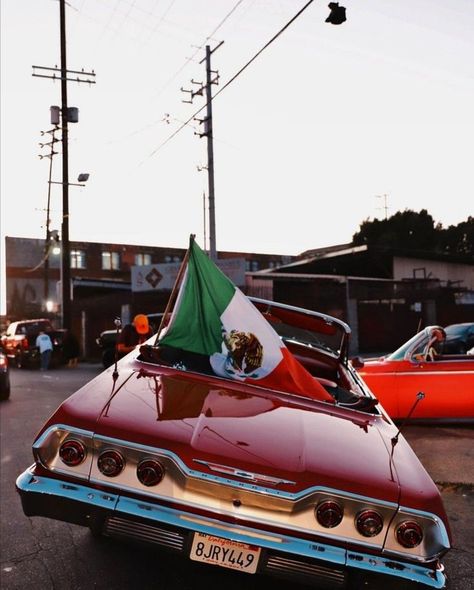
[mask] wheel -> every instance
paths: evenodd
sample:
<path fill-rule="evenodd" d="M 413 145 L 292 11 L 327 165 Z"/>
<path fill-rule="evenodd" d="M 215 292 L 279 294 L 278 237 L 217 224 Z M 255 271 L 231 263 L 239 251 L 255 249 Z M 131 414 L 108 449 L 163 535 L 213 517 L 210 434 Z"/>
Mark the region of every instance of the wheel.
<path fill-rule="evenodd" d="M 104 369 L 106 369 L 113 365 L 115 361 L 115 348 L 105 348 L 102 354 L 102 362 Z"/>
<path fill-rule="evenodd" d="M 10 385 L 7 385 L 9 386 L 5 389 L 0 390 L 0 401 L 5 401 L 9 399 L 10 397 Z"/>
<path fill-rule="evenodd" d="M 0 400 L 3 401 L 8 400 L 10 396 L 10 382 L 9 375 L 7 374 L 2 374 L 0 377 Z"/>

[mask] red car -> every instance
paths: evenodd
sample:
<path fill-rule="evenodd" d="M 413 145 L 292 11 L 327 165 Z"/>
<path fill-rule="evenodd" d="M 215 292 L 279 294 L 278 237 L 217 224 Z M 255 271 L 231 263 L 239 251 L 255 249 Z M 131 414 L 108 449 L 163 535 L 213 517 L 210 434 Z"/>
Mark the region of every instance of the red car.
<path fill-rule="evenodd" d="M 34 464 L 16 479 L 25 515 L 48 517 L 89 527 L 96 534 L 147 542 L 199 562 L 252 574 L 268 574 L 309 582 L 319 587 L 357 587 L 372 577 L 379 588 L 391 578 L 405 588 L 411 581 L 428 588 L 443 588 L 446 582 L 440 559 L 450 547 L 449 527 L 438 489 L 402 436 L 347 360 L 349 326 L 332 317 L 263 300 L 249 300 L 215 273 L 196 278 L 192 267 L 186 273 L 172 313 L 160 327 L 158 336 L 129 354 L 66 400 L 42 427 L 33 445 Z M 211 265 L 198 250 L 194 254 L 198 264 Z M 221 313 L 218 320 L 210 309 L 214 306 Z"/>
<path fill-rule="evenodd" d="M 432 420 L 474 422 L 474 356 L 467 354 L 451 354 L 452 346 L 451 339 L 441 326 L 429 326 L 417 334 L 393 353 L 383 357 L 365 360 L 355 359 L 353 363 L 360 375 L 391 417 L 398 420 L 406 418 L 413 404 L 416 394 L 421 391 L 426 395 L 422 403 L 418 404 L 410 419 L 417 420 Z"/>

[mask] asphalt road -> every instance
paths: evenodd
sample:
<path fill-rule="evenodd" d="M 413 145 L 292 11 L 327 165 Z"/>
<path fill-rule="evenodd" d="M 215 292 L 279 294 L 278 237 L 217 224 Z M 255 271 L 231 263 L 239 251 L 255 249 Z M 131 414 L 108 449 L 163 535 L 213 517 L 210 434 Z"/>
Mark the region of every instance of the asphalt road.
<path fill-rule="evenodd" d="M 39 427 L 63 399 L 101 371 L 100 365 L 82 364 L 76 369 L 60 368 L 43 374 L 32 370 L 12 370 L 12 400 L 0 403 L 1 478 L 0 497 L 1 537 L 0 581 L 2 590 L 91 590 L 126 590 L 134 588 L 164 590 L 190 590 L 199 587 L 208 590 L 241 590 L 244 583 L 246 590 L 255 590 L 270 587 L 274 590 L 300 590 L 306 587 L 255 576 L 245 576 L 210 566 L 201 566 L 163 553 L 106 539 L 96 539 L 84 528 L 43 518 L 28 518 L 24 516 L 14 486 L 15 478 L 32 462 L 31 444 Z M 441 491 L 454 536 L 454 546 L 444 559 L 448 577 L 448 590 L 474 590 L 474 429 L 466 427 L 413 426 L 405 426 L 403 431 Z M 396 587 L 405 590 L 405 585 L 398 583 Z"/>

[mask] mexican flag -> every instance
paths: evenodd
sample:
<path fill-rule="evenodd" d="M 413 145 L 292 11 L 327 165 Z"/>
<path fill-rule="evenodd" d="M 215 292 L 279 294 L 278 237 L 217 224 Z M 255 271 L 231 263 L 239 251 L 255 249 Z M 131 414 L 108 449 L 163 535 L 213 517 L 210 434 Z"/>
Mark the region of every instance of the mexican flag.
<path fill-rule="evenodd" d="M 319 400 L 334 402 L 333 398 L 324 388 L 297 360 L 287 348 L 273 328 L 249 300 L 223 273 L 191 238 L 187 265 L 168 326 L 158 335 L 158 344 L 172 347 L 208 356 L 213 371 L 217 375 L 281 391 L 297 394 Z"/>

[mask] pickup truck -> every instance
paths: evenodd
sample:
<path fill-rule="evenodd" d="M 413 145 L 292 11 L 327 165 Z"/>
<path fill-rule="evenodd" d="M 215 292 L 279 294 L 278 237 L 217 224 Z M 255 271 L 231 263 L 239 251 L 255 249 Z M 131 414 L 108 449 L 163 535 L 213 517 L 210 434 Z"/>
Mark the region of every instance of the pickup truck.
<path fill-rule="evenodd" d="M 39 363 L 39 352 L 36 346 L 36 339 L 40 331 L 45 331 L 50 337 L 53 343 L 52 364 L 57 364 L 62 362 L 62 345 L 64 330 L 55 330 L 50 320 L 46 318 L 33 319 L 17 321 L 10 323 L 5 334 L 1 338 L 2 347 L 6 355 L 12 361 L 12 365 L 18 368 L 33 365 Z"/>

